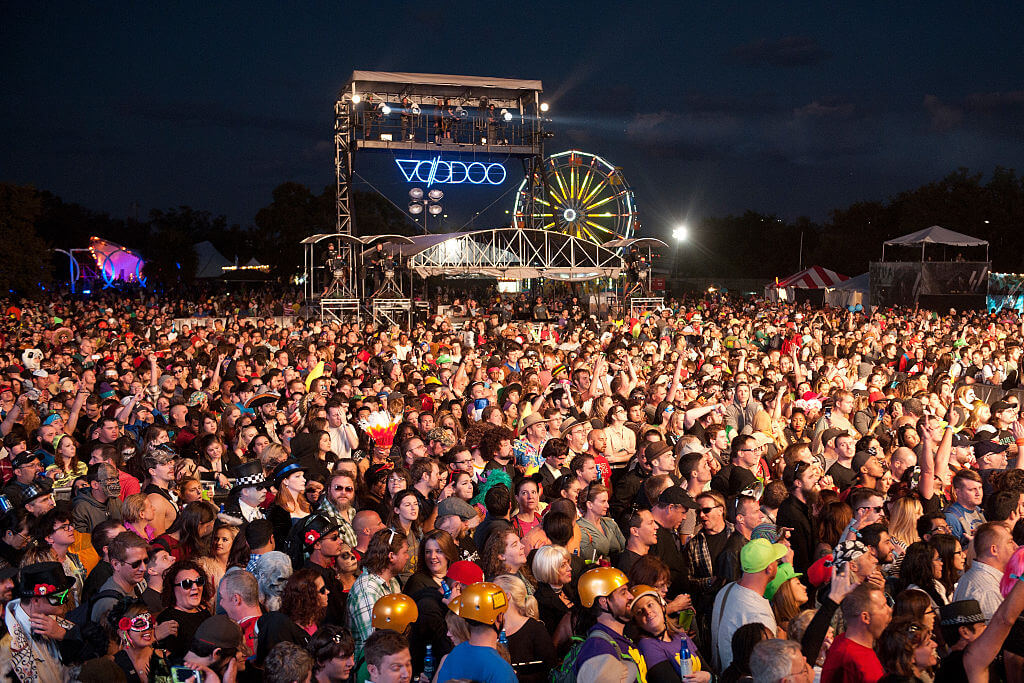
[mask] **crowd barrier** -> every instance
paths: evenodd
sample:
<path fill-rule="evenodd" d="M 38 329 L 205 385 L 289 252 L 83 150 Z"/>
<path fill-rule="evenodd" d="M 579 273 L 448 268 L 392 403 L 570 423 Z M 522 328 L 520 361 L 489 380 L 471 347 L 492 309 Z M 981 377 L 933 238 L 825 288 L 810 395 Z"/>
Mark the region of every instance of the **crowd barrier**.
<path fill-rule="evenodd" d="M 206 328 L 214 326 L 219 322 L 223 327 L 229 321 L 244 324 L 254 323 L 261 321 L 272 320 L 275 326 L 282 327 L 291 325 L 298 318 L 294 316 L 270 316 L 224 317 L 211 316 L 207 317 L 196 317 L 174 318 L 172 322 L 172 328 L 176 331 L 180 331 L 185 324 L 192 328 Z"/>

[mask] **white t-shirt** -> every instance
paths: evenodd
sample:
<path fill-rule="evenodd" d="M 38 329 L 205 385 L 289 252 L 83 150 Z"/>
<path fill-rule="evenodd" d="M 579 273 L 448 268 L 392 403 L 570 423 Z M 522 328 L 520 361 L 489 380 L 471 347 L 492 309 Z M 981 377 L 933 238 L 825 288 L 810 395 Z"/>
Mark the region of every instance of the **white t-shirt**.
<path fill-rule="evenodd" d="M 769 602 L 760 594 L 737 583 L 730 583 L 723 587 L 716 596 L 712 616 L 711 632 L 722 670 L 730 665 L 732 658 L 731 639 L 738 628 L 746 624 L 759 622 L 768 628 L 773 635 L 777 632 L 777 625 Z M 723 600 L 727 600 L 727 604 L 722 605 Z"/>

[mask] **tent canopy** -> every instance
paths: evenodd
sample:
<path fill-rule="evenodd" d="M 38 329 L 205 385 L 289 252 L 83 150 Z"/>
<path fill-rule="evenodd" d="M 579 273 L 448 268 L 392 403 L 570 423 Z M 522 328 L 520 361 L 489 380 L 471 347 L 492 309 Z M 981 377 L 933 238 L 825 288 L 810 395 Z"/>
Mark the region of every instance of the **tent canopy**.
<path fill-rule="evenodd" d="M 839 274 L 834 271 L 818 266 L 811 267 L 785 278 L 773 286 L 777 288 L 818 289 L 835 287 L 841 282 L 848 280 L 848 276 Z"/>
<path fill-rule="evenodd" d="M 885 246 L 919 246 L 923 244 L 938 244 L 963 247 L 988 246 L 990 242 L 950 230 L 935 225 L 928 228 L 884 242 Z"/>
<path fill-rule="evenodd" d="M 196 278 L 219 278 L 224 274 L 223 267 L 235 265 L 222 255 L 210 241 L 205 241 L 193 245 L 197 256 L 197 261 Z"/>
<path fill-rule="evenodd" d="M 862 274 L 845 280 L 845 281 L 838 283 L 834 289 L 841 290 L 867 292 L 869 288 L 870 274 L 871 273 L 867 272 Z"/>

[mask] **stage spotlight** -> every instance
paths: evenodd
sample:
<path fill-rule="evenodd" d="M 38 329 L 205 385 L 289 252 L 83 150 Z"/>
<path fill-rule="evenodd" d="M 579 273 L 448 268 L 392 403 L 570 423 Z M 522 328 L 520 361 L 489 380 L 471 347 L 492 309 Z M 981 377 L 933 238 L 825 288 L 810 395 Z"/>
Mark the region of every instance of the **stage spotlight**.
<path fill-rule="evenodd" d="M 679 225 L 673 229 L 672 235 L 675 240 L 679 242 L 686 241 L 689 236 L 689 228 L 685 225 Z"/>
<path fill-rule="evenodd" d="M 429 199 L 433 201 L 438 201 L 443 198 L 444 194 L 442 190 L 436 189 L 431 189 L 428 194 Z"/>
<path fill-rule="evenodd" d="M 468 112 L 461 106 L 458 106 L 454 111 L 456 117 L 460 118 L 464 118 L 468 116 Z"/>
<path fill-rule="evenodd" d="M 410 110 L 412 114 L 418 116 L 421 112 L 419 104 L 413 103 L 411 106 Z"/>
<path fill-rule="evenodd" d="M 436 216 L 442 213 L 443 209 L 441 205 L 433 204 L 429 206 L 428 211 L 431 215 Z"/>
<path fill-rule="evenodd" d="M 389 105 L 385 102 L 378 103 L 378 108 L 382 115 L 387 116 L 391 113 L 391 109 Z"/>
<path fill-rule="evenodd" d="M 358 104 L 361 102 L 361 98 L 359 94 L 353 94 L 351 98 L 352 103 L 354 104 Z"/>
<path fill-rule="evenodd" d="M 513 117 L 512 113 L 507 109 L 503 108 L 500 113 L 501 116 L 506 123 L 512 121 Z"/>
<path fill-rule="evenodd" d="M 545 102 L 544 102 L 540 104 L 540 111 L 543 112 L 547 112 L 549 109 L 549 104 Z"/>
<path fill-rule="evenodd" d="M 419 203 L 411 203 L 408 208 L 409 213 L 413 215 L 419 215 L 423 210 L 423 205 Z"/>
<path fill-rule="evenodd" d="M 411 199 L 418 200 L 422 200 L 424 193 L 422 189 L 423 188 L 415 187 L 410 189 L 408 193 Z"/>

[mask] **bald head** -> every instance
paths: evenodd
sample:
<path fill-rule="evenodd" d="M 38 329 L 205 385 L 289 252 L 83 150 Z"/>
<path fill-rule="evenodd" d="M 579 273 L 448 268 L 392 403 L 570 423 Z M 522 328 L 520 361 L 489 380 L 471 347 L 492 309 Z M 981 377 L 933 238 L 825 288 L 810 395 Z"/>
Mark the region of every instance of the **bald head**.
<path fill-rule="evenodd" d="M 917 456 L 912 450 L 906 447 L 899 447 L 893 452 L 890 462 L 890 469 L 896 481 L 900 480 L 906 470 L 917 464 Z"/>

